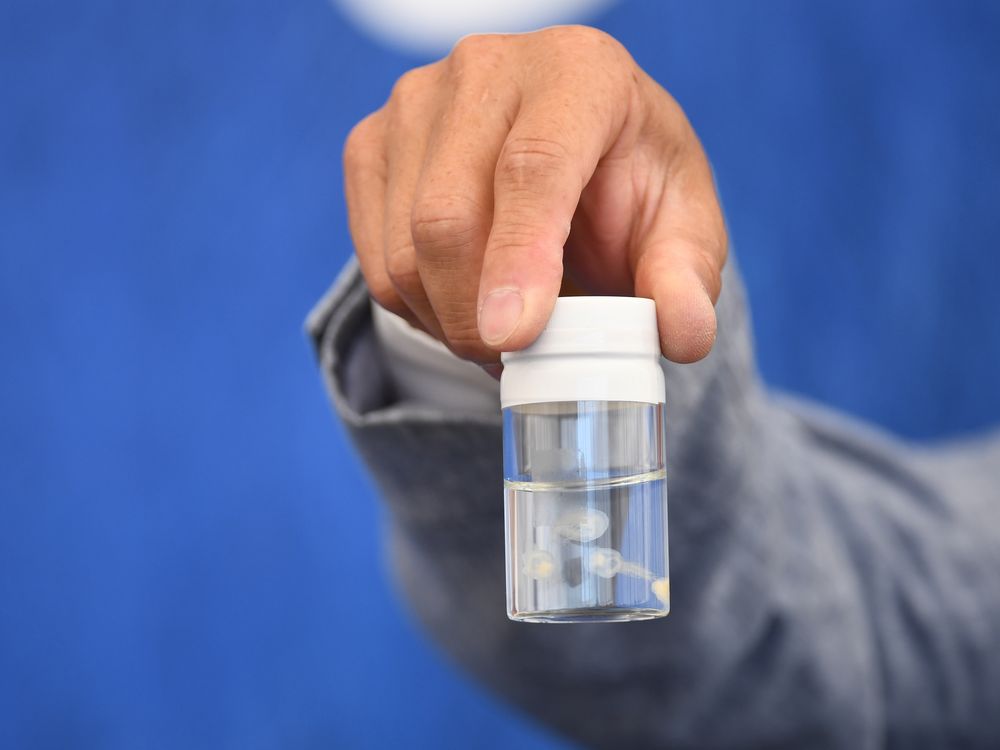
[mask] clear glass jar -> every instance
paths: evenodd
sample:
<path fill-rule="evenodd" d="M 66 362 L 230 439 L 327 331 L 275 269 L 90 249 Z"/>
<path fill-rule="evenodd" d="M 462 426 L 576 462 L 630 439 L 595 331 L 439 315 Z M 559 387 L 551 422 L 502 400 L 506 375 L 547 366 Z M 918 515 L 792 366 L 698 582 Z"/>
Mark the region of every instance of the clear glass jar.
<path fill-rule="evenodd" d="M 513 620 L 532 622 L 604 622 L 642 620 L 666 615 L 669 610 L 669 580 L 663 386 L 653 302 L 626 298 L 561 298 L 544 333 L 530 349 L 505 355 L 501 389 L 504 424 L 504 465 L 508 614 Z"/>

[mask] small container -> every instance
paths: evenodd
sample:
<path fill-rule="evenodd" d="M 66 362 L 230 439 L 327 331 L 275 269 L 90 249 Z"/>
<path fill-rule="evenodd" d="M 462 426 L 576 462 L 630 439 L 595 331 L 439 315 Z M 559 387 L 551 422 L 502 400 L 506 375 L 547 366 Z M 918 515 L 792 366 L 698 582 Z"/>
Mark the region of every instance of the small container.
<path fill-rule="evenodd" d="M 664 416 L 664 383 L 654 302 L 648 299 L 616 297 L 559 297 L 546 328 L 530 348 L 502 355 L 501 401 L 503 417 L 505 508 L 508 617 L 524 622 L 617 622 L 659 618 L 669 613 L 669 584 Z"/>

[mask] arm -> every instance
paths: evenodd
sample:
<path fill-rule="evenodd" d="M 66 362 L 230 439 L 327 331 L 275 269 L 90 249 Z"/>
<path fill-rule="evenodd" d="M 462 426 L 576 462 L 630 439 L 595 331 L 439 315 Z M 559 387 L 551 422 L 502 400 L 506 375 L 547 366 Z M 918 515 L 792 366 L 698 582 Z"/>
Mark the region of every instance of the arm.
<path fill-rule="evenodd" d="M 467 37 L 446 59 L 403 75 L 385 106 L 355 127 L 345 148 L 345 184 L 352 235 L 367 288 L 378 303 L 429 333 L 458 355 L 492 369 L 500 351 L 522 349 L 536 337 L 567 278 L 588 293 L 647 296 L 656 301 L 663 354 L 674 363 L 667 366 L 674 613 L 662 624 L 551 629 L 509 624 L 503 616 L 499 421 L 493 409 L 449 409 L 410 397 L 391 381 L 371 329 L 366 290 L 354 270 L 312 323 L 333 396 L 392 511 L 397 567 L 419 614 L 460 659 L 495 688 L 564 731 L 604 746 L 802 746 L 952 745 L 964 740 L 996 739 L 997 660 L 991 660 L 999 597 L 996 591 L 997 510 L 949 467 L 882 436 L 765 397 L 754 374 L 746 313 L 737 276 L 726 260 L 727 237 L 707 160 L 682 110 L 612 39 L 594 30 L 567 27 L 523 35 Z M 961 470 L 983 474 L 984 459 Z"/>
<path fill-rule="evenodd" d="M 332 397 L 392 512 L 389 531 L 395 571 L 417 615 L 456 659 L 500 694 L 568 735 L 597 746 L 874 747 L 893 741 L 906 746 L 947 747 L 964 739 L 986 745 L 1000 737 L 1000 725 L 989 707 L 1000 704 L 1000 662 L 992 657 L 998 644 L 1000 523 L 995 492 L 1000 441 L 920 453 L 804 404 L 776 403 L 760 390 L 754 372 L 745 310 L 735 269 L 727 270 L 719 311 L 719 338 L 712 355 L 694 367 L 667 366 L 673 612 L 664 622 L 558 628 L 511 623 L 505 618 L 499 418 L 494 410 L 449 411 L 397 399 L 371 324 L 367 291 L 353 264 L 309 323 Z"/>

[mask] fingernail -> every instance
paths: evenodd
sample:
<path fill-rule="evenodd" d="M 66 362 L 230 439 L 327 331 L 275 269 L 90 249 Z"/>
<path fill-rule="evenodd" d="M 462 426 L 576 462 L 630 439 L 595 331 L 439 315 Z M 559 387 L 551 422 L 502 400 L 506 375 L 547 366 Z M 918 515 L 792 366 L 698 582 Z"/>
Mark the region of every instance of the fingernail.
<path fill-rule="evenodd" d="M 480 308 L 478 321 L 480 336 L 487 345 L 492 346 L 500 345 L 512 334 L 520 319 L 523 309 L 523 298 L 519 290 L 513 289 L 500 289 L 492 292 L 485 298 Z"/>

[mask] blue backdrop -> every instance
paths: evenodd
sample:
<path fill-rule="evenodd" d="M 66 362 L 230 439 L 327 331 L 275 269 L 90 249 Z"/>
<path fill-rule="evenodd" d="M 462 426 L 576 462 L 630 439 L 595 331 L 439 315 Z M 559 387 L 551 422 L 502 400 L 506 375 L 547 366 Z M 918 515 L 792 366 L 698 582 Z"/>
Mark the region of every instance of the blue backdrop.
<path fill-rule="evenodd" d="M 350 252 L 340 185 L 339 148 L 351 124 L 383 101 L 394 78 L 418 61 L 367 41 L 324 0 L 64 2 L 0 4 L 0 746 L 13 748 L 556 747 L 563 743 L 499 704 L 449 665 L 406 617 L 380 561 L 377 500 L 328 409 L 300 324 Z M 591 20 L 619 37 L 687 109 L 713 161 L 753 303 L 762 372 L 772 384 L 816 397 L 910 437 L 925 439 L 979 428 L 1000 419 L 1000 317 L 996 304 L 1000 267 L 1000 5 L 988 2 L 668 2 L 629 0 Z"/>

